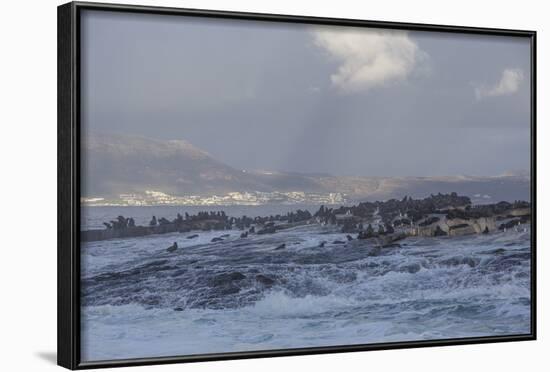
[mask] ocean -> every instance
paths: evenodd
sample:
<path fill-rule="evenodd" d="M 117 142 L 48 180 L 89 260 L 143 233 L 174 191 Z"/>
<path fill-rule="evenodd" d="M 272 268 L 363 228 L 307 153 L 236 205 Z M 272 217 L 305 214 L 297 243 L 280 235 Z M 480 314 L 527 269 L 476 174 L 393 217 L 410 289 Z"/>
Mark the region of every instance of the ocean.
<path fill-rule="evenodd" d="M 81 207 L 81 230 L 104 229 L 103 222 L 108 222 L 115 219 L 119 215 L 134 218 L 136 225 L 148 225 L 153 216 L 159 217 L 164 217 L 170 220 L 175 219 L 178 213 L 184 215 L 187 211 L 191 216 L 204 211 L 210 212 L 225 211 L 228 216 L 233 217 L 241 217 L 245 215 L 249 217 L 276 215 L 285 215 L 289 212 L 295 211 L 299 209 L 308 210 L 313 214 L 319 209 L 321 205 L 303 204 L 271 204 L 258 206 L 250 205 L 210 206 L 118 206 L 105 206 Z M 339 207 L 340 205 L 335 206 L 329 205 L 324 205 L 328 207 Z"/>
<path fill-rule="evenodd" d="M 332 226 L 306 225 L 266 235 L 253 235 L 241 240 L 239 230 L 198 232 L 199 237 L 187 239 L 192 233 L 179 233 L 85 243 L 81 244 L 81 354 L 83 361 L 89 361 L 342 345 L 523 334 L 530 333 L 530 256 L 530 226 L 484 235 L 432 238 L 411 237 L 399 242 L 401 246 L 380 249 L 371 243 L 355 240 L 339 245 L 335 241 L 346 241 L 346 236 Z M 138 209 L 107 207 L 85 208 L 82 224 L 87 227 L 99 227 L 107 214 L 110 219 L 119 214 L 148 222 L 152 215 L 170 217 L 180 211 L 194 213 L 205 208 L 189 209 L 170 207 Z M 216 207 L 231 215 L 260 215 L 280 213 L 300 207 L 284 205 L 279 212 L 261 207 L 245 207 L 246 211 L 229 207 Z M 165 250 L 176 241 L 179 248 L 171 254 Z M 223 241 L 211 243 L 211 239 L 229 233 Z"/>

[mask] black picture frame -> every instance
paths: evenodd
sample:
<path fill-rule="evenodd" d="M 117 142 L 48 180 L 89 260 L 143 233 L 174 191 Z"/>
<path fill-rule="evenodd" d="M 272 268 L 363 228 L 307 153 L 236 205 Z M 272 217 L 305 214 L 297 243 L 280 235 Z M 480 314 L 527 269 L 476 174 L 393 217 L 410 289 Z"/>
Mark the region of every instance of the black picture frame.
<path fill-rule="evenodd" d="M 297 16 L 158 7 L 78 2 L 71 2 L 58 7 L 58 242 L 58 318 L 57 353 L 59 365 L 71 369 L 130 366 L 283 356 L 424 347 L 532 340 L 536 340 L 536 311 L 537 307 L 536 288 L 536 140 L 536 32 L 532 31 L 389 22 Z M 531 201 L 532 205 L 531 264 L 531 333 L 523 335 L 482 337 L 421 341 L 394 342 L 360 345 L 348 345 L 248 352 L 239 352 L 171 357 L 160 357 L 92 362 L 82 362 L 80 356 L 80 183 L 80 59 L 80 18 L 81 10 L 91 10 L 231 19 L 344 26 L 354 26 L 452 33 L 511 36 L 529 38 L 531 47 Z"/>

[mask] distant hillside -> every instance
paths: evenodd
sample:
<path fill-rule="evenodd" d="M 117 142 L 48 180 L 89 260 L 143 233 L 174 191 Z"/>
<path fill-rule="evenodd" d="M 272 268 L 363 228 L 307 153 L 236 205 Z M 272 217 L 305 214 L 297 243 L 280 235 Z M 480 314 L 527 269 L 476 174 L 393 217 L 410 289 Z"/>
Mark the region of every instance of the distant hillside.
<path fill-rule="evenodd" d="M 312 193 L 322 193 L 337 192 L 346 194 L 352 200 L 367 200 L 400 198 L 405 195 L 421 197 L 440 192 L 445 193 L 454 191 L 462 195 L 471 196 L 474 200 L 491 202 L 497 200 L 529 199 L 529 176 L 524 174 L 513 174 L 497 177 L 338 177 L 327 175 L 299 174 L 293 173 L 244 171 L 235 169 L 214 158 L 204 151 L 183 140 L 159 140 L 135 136 L 127 136 L 95 133 L 84 138 L 82 144 L 82 197 L 93 197 L 116 198 L 121 194 L 143 193 L 147 190 L 159 191 L 172 195 L 204 195 L 223 194 L 235 191 L 258 191 L 262 192 L 287 191 L 302 191 Z"/>
<path fill-rule="evenodd" d="M 83 154 L 82 164 L 83 174 L 86 178 L 82 184 L 82 196 L 98 196 L 114 197 L 126 193 L 138 193 L 147 190 L 161 190 L 168 193 L 186 193 L 204 190 L 204 192 L 217 192 L 227 187 L 237 186 L 237 180 L 240 173 L 228 166 L 212 158 L 205 152 L 182 140 L 166 141 L 157 140 L 134 136 L 127 136 L 94 134 L 84 139 L 82 144 Z"/>
<path fill-rule="evenodd" d="M 353 195 L 355 199 L 362 199 L 371 201 L 378 200 L 386 200 L 392 198 L 400 198 L 406 195 L 415 198 L 425 197 L 431 194 L 456 192 L 460 195 L 469 196 L 474 203 L 490 203 L 498 201 L 530 200 L 530 178 L 525 176 L 504 176 L 488 177 L 466 176 L 447 176 L 443 177 L 385 177 L 361 178 L 327 179 L 325 183 L 335 182 L 340 185 L 342 192 Z M 327 183 L 326 187 L 331 187 Z"/>

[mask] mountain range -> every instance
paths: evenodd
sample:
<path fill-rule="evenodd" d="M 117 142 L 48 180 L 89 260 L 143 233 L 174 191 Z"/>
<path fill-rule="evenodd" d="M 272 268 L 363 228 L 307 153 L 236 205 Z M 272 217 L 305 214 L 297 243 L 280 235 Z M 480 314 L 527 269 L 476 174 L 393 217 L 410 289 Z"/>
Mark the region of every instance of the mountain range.
<path fill-rule="evenodd" d="M 529 200 L 530 180 L 529 173 L 509 173 L 499 176 L 467 176 L 417 177 L 367 177 L 335 176 L 324 174 L 305 174 L 285 172 L 244 170 L 236 169 L 213 157 L 205 151 L 184 140 L 162 140 L 135 136 L 101 133 L 92 133 L 83 136 L 81 147 L 81 196 L 86 197 L 98 197 L 116 199 L 122 194 L 141 194 L 148 190 L 153 190 L 176 196 L 225 194 L 231 192 L 281 192 L 300 191 L 308 193 L 341 193 L 351 200 L 383 200 L 391 198 L 401 198 L 406 195 L 414 197 L 422 197 L 435 193 L 455 192 L 485 201 L 516 200 Z"/>

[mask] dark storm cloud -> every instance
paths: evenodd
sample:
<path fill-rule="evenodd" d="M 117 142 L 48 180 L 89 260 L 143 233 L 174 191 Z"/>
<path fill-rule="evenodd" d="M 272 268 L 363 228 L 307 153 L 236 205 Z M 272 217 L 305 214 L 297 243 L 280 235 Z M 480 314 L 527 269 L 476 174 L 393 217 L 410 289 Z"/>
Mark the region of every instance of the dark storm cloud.
<path fill-rule="evenodd" d="M 527 39 L 437 33 L 337 30 L 290 24 L 226 21 L 165 16 L 86 12 L 83 16 L 83 87 L 82 96 L 84 125 L 87 130 L 126 133 L 166 139 L 185 139 L 232 166 L 244 169 L 267 169 L 352 175 L 438 175 L 461 174 L 494 175 L 508 170 L 529 169 L 529 44 Z"/>

